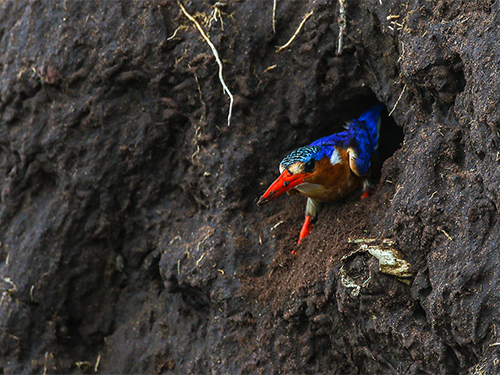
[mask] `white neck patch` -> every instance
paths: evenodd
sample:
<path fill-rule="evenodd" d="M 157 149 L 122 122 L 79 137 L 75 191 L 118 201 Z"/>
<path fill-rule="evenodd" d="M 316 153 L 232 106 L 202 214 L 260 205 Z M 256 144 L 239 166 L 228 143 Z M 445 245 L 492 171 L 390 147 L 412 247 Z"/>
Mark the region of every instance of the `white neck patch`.
<path fill-rule="evenodd" d="M 330 159 L 331 164 L 334 165 L 340 163 L 342 160 L 340 153 L 338 152 L 336 148 L 334 148 L 331 156 Z"/>

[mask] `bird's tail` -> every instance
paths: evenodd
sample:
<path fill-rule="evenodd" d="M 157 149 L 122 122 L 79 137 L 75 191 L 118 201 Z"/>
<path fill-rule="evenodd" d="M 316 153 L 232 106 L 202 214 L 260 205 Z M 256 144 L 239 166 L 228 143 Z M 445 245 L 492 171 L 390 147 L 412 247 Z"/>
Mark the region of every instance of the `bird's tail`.
<path fill-rule="evenodd" d="M 380 115 L 383 107 L 383 105 L 375 106 L 371 107 L 360 116 L 358 121 L 363 121 L 369 134 L 372 147 L 374 150 L 378 150 L 379 137 L 381 117 Z"/>

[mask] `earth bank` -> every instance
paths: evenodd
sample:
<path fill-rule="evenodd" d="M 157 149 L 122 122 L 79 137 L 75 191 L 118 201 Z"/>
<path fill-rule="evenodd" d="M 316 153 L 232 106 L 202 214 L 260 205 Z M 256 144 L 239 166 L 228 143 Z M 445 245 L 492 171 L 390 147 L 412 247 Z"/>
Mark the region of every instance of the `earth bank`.
<path fill-rule="evenodd" d="M 234 97 L 231 122 L 228 126 L 229 100 L 222 88 L 216 58 L 194 24 L 184 15 L 177 1 L 0 1 L 0 128 L 0 363 L 3 373 L 132 373 L 299 374 L 316 373 L 487 374 L 499 372 L 499 258 L 500 230 L 498 225 L 500 52 L 498 42 L 500 19 L 499 1 L 346 1 L 342 53 L 337 52 L 341 22 L 339 1 L 277 0 L 274 20 L 272 1 L 201 1 L 181 3 L 208 34 L 223 64 L 223 78 Z M 279 161 L 290 150 L 341 129 L 342 124 L 375 103 L 384 103 L 381 156 L 385 160 L 370 197 L 360 202 L 358 196 L 324 207 L 310 237 L 296 248 L 305 202 L 302 197 L 284 197 L 260 209 L 255 202 L 277 175 Z M 379 272 L 379 260 L 359 250 L 358 239 L 391 239 L 410 265 L 413 276 L 404 280 Z M 308 13 L 312 13 L 287 49 L 275 51 L 290 39 Z"/>

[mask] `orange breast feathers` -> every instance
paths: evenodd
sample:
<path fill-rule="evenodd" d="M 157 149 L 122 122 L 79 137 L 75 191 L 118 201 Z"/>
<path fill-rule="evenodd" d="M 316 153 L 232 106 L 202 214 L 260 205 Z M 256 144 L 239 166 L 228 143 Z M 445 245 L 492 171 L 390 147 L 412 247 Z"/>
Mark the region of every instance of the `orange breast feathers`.
<path fill-rule="evenodd" d="M 348 163 L 349 157 L 347 153 L 344 149 L 338 148 L 337 150 L 341 156 L 340 161 L 333 165 L 327 155 L 316 163 L 316 167 L 313 173 L 304 179 L 304 183 L 294 188 L 307 197 L 323 202 L 333 202 L 344 198 L 363 186 L 365 178 L 356 176 L 351 170 Z"/>

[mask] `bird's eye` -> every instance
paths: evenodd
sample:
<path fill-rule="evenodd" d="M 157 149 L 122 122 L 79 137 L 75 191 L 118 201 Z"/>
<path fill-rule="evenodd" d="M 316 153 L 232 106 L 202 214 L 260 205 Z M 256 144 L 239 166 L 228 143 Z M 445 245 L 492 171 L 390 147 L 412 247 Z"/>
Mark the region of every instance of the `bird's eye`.
<path fill-rule="evenodd" d="M 306 163 L 305 162 L 304 170 L 307 172 L 313 172 L 315 167 L 315 159 L 313 158 Z"/>

